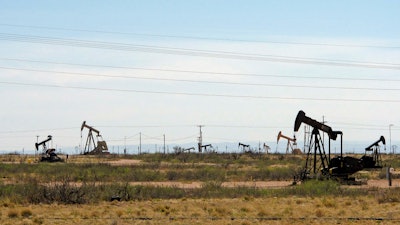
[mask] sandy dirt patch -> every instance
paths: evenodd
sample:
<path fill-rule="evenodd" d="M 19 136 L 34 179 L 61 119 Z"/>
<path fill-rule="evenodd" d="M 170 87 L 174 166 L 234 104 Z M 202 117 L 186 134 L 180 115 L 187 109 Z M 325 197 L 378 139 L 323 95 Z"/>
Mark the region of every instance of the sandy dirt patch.
<path fill-rule="evenodd" d="M 389 187 L 389 183 L 388 180 L 383 179 L 381 180 L 368 180 L 367 182 L 367 186 L 370 187 L 387 188 Z M 395 179 L 397 180 L 392 180 L 392 186 L 390 187 L 400 187 L 400 180 Z"/>
<path fill-rule="evenodd" d="M 111 165 L 120 166 L 122 166 L 137 165 L 143 162 L 141 160 L 129 159 L 119 159 L 121 160 L 109 161 L 105 162 Z"/>
<path fill-rule="evenodd" d="M 290 181 L 257 181 L 253 182 L 243 181 L 240 181 L 236 182 L 223 182 L 220 186 L 232 188 L 237 187 L 250 187 L 266 189 L 269 188 L 280 188 L 289 186 L 293 183 Z M 130 185 L 145 185 L 163 187 L 174 187 L 188 189 L 201 188 L 204 183 L 205 182 L 186 182 L 170 181 L 167 181 L 163 182 L 130 182 Z"/>

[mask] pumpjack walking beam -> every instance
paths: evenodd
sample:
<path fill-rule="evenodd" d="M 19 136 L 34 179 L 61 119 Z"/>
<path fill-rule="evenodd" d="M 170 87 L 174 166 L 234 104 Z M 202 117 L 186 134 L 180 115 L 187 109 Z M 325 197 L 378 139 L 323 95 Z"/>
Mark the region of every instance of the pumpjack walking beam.
<path fill-rule="evenodd" d="M 50 135 L 47 136 L 49 137 L 45 140 L 39 143 L 35 143 L 35 147 L 37 151 L 39 150 L 39 146 L 42 146 L 43 144 L 43 151 L 46 151 L 47 149 L 46 143 L 52 140 L 52 136 Z"/>

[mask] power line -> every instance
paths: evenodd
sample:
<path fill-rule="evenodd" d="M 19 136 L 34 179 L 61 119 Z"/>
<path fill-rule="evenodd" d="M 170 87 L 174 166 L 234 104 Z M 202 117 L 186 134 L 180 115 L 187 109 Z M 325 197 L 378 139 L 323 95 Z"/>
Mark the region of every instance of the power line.
<path fill-rule="evenodd" d="M 293 128 L 291 127 L 273 126 L 264 126 L 246 125 L 226 125 L 216 124 L 212 125 L 213 124 L 209 125 L 205 125 L 208 127 L 217 128 L 235 128 L 252 129 L 276 129 L 289 128 Z"/>
<path fill-rule="evenodd" d="M 42 129 L 26 130 L 21 130 L 5 131 L 0 131 L 0 133 L 22 133 L 39 132 L 46 131 L 53 130 L 51 131 L 58 130 L 66 130 L 79 129 L 79 127 L 67 127 L 65 128 L 56 128 Z"/>
<path fill-rule="evenodd" d="M 254 125 L 243 125 L 221 124 L 205 124 L 204 126 L 212 128 L 227 128 L 250 129 L 291 129 L 294 127 L 284 126 L 276 126 Z M 195 127 L 195 125 L 136 125 L 116 126 L 113 125 L 109 126 L 98 126 L 96 127 L 109 128 L 178 128 L 191 127 Z M 366 129 L 387 130 L 387 126 L 367 124 L 349 123 L 340 123 L 332 122 L 332 124 L 348 126 L 346 128 L 358 129 Z M 392 130 L 400 130 L 400 128 L 392 128 Z M 142 135 L 146 136 L 146 135 L 142 133 Z M 140 134 L 136 134 L 135 136 L 139 135 Z M 194 134 L 197 135 L 199 134 Z M 127 138 L 128 139 L 131 137 Z"/>
<path fill-rule="evenodd" d="M 168 142 L 177 141 L 187 140 L 192 139 L 198 136 L 196 135 L 198 134 L 194 134 L 194 135 L 182 137 L 172 138 L 167 139 Z M 106 140 L 109 142 L 120 142 L 125 140 L 125 138 L 119 138 L 121 139 L 116 139 Z M 146 138 L 148 139 L 152 139 L 160 141 L 164 140 L 163 139 L 163 137 L 159 138 Z"/>
<path fill-rule="evenodd" d="M 217 58 L 243 60 L 261 61 L 304 64 L 334 66 L 344 66 L 368 68 L 393 69 L 396 70 L 400 69 L 400 65 L 391 63 L 382 63 L 361 61 L 345 60 L 336 60 L 312 58 L 271 55 L 241 53 L 237 52 L 221 51 L 214 51 L 184 48 L 176 48 L 148 45 L 135 45 L 123 43 L 104 42 L 83 40 L 58 38 L 50 37 L 25 35 L 0 33 L 0 40 L 34 43 L 65 46 L 80 47 L 111 50 L 126 51 L 137 51 L 149 53 L 154 53 L 187 56 L 206 57 Z"/>
<path fill-rule="evenodd" d="M 336 124 L 348 126 L 356 126 L 361 127 L 359 126 L 370 127 L 378 127 L 383 128 L 384 126 L 387 130 L 387 126 L 378 125 L 366 124 L 354 123 L 338 122 L 334 122 L 333 120 L 332 125 L 333 123 Z"/>
<path fill-rule="evenodd" d="M 222 41 L 237 42 L 260 43 L 276 44 L 293 45 L 316 46 L 340 47 L 371 48 L 400 48 L 399 46 L 393 46 L 371 45 L 364 45 L 344 44 L 322 43 L 298 42 L 271 41 L 263 40 L 245 39 L 225 38 L 209 37 L 199 36 L 177 35 L 172 35 L 145 33 L 123 32 L 114 31 L 98 30 L 83 29 L 69 28 L 61 28 L 46 26 L 21 25 L 13 24 L 0 24 L 0 26 L 17 27 L 24 28 L 53 30 L 68 31 L 83 32 L 94 33 L 113 34 L 124 35 L 143 36 L 147 37 L 170 38 L 188 39 L 197 40 L 203 40 Z"/>
<path fill-rule="evenodd" d="M 278 87 L 293 88 L 303 88 L 326 89 L 331 89 L 352 90 L 375 91 L 400 91 L 400 88 L 385 88 L 363 87 L 350 87 L 328 86 L 304 85 L 277 84 L 265 83 L 252 83 L 238 82 L 216 81 L 198 80 L 178 79 L 170 78 L 148 77 L 133 76 L 121 75 L 99 74 L 87 73 L 83 73 L 60 71 L 53 71 L 45 70 L 31 69 L 8 67 L 4 67 L 0 66 L 0 69 L 10 70 L 25 71 L 47 73 L 52 73 L 68 75 L 77 75 L 95 77 L 118 78 L 129 79 L 152 80 L 161 81 L 184 82 L 196 83 L 217 84 L 229 85 L 250 86 Z"/>
<path fill-rule="evenodd" d="M 128 137 L 124 137 L 120 139 L 110 139 L 106 141 L 108 142 L 116 142 L 125 141 L 133 138 L 140 135 L 140 133 L 138 133 L 136 134 Z"/>
<path fill-rule="evenodd" d="M 198 136 L 196 135 L 198 134 L 192 134 L 194 135 L 183 137 L 178 138 L 174 138 L 170 139 L 172 138 L 167 139 L 169 142 L 174 141 L 179 141 L 192 139 Z"/>
<path fill-rule="evenodd" d="M 75 66 L 88 67 L 111 68 L 116 69 L 139 70 L 150 71 L 164 72 L 187 73 L 200 74 L 211 75 L 234 76 L 260 77 L 273 77 L 278 78 L 301 79 L 311 79 L 334 80 L 362 81 L 388 82 L 396 82 L 400 81 L 400 79 L 373 78 L 359 78 L 343 77 L 339 77 L 327 76 L 329 77 L 321 76 L 309 76 L 289 75 L 267 74 L 242 73 L 231 73 L 225 72 L 205 71 L 187 70 L 169 69 L 151 68 L 135 67 L 129 67 L 119 66 L 103 65 L 85 64 L 71 63 L 48 61 L 31 60 L 25 59 L 1 58 L 0 60 L 7 61 L 27 62 L 48 64 L 61 65 Z"/>
<path fill-rule="evenodd" d="M 101 126 L 101 125 L 97 127 L 108 128 L 168 128 L 185 127 L 193 127 L 193 125 L 127 125 L 117 126 L 113 125 L 109 126 Z"/>
<path fill-rule="evenodd" d="M 388 103 L 400 103 L 400 100 L 375 99 L 350 99 L 328 98 L 311 98 L 289 97 L 265 96 L 243 95 L 214 94 L 200 93 L 177 92 L 159 91 L 151 91 L 139 90 L 127 89 L 105 88 L 86 87 L 76 86 L 59 85 L 51 84 L 40 84 L 28 83 L 12 82 L 0 81 L 1 84 L 13 85 L 26 86 L 31 86 L 53 88 L 78 89 L 79 90 L 104 91 L 118 92 L 133 93 L 159 94 L 166 95 L 180 95 L 191 96 L 214 97 L 239 98 L 250 99 L 263 99 L 286 100 L 290 100 L 313 101 L 325 101 L 348 102 L 365 102 Z"/>
<path fill-rule="evenodd" d="M 149 136 L 147 135 L 142 133 L 142 135 L 145 137 L 141 139 L 146 140 L 150 140 L 148 139 L 155 140 L 159 140 L 159 141 L 163 140 L 163 135 L 159 136 L 155 136 L 151 137 L 153 136 Z"/>

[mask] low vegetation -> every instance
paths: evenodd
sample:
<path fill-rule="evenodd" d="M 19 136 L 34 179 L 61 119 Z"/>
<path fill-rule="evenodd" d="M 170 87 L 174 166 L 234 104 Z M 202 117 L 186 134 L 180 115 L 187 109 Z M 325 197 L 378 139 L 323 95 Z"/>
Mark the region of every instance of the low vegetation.
<path fill-rule="evenodd" d="M 78 162 L 82 157 L 70 157 L 69 163 L 32 163 L 0 164 L 0 171 L 2 171 L 2 176 L 20 182 L 31 182 L 32 177 L 39 182 L 53 182 L 62 181 L 66 175 L 76 182 L 126 182 L 149 181 L 239 181 L 257 180 L 259 181 L 274 180 L 288 180 L 292 179 L 297 168 L 299 168 L 301 158 L 292 156 L 284 158 L 280 156 L 258 155 L 250 155 L 228 154 L 184 154 L 178 155 L 147 154 L 138 156 L 128 156 L 124 159 L 133 159 L 140 160 L 140 163 L 133 165 L 111 165 L 109 161 L 120 159 L 115 157 L 103 158 L 99 158 L 99 162 Z M 180 159 L 185 155 L 187 163 L 182 163 Z"/>
<path fill-rule="evenodd" d="M 384 220 L 384 224 L 399 223 L 400 219 L 397 213 L 400 208 L 400 189 L 396 187 L 384 189 L 376 188 L 354 188 L 340 185 L 334 181 L 321 181 L 311 180 L 298 185 L 276 188 L 259 188 L 255 186 L 240 186 L 228 187 L 223 185 L 224 182 L 283 181 L 290 181 L 303 164 L 303 156 L 231 154 L 190 154 L 184 153 L 179 155 L 167 154 L 152 154 L 119 156 L 111 155 L 106 157 L 70 156 L 67 163 L 33 163 L 29 156 L 14 156 L 10 158 L 0 157 L 0 161 L 9 160 L 14 163 L 0 163 L 1 178 L 0 183 L 0 224 L 130 224 L 134 223 L 147 224 L 163 224 L 167 223 L 182 224 L 194 223 L 235 224 L 309 224 L 332 223 L 341 224 L 349 222 L 363 224 L 372 224 Z M 184 188 L 176 186 L 160 186 L 133 183 L 142 181 L 165 182 L 178 181 L 182 183 L 201 182 L 201 186 L 197 188 Z M 378 178 L 384 175 L 384 170 L 357 174 L 362 178 Z M 384 162 L 395 165 L 399 160 L 388 156 Z M 118 164 L 118 160 L 132 162 Z"/>
<path fill-rule="evenodd" d="M 103 201 L 110 201 L 113 197 L 118 196 L 119 200 L 128 201 L 140 201 L 158 199 L 181 199 L 185 198 L 204 199 L 245 198 L 259 198 L 299 196 L 316 198 L 323 197 L 333 197 L 337 196 L 348 197 L 358 197 L 367 195 L 374 196 L 379 203 L 400 202 L 399 188 L 388 189 L 368 188 L 352 188 L 340 186 L 336 181 L 318 181 L 314 180 L 305 182 L 303 184 L 281 188 L 271 189 L 262 189 L 254 187 L 222 187 L 221 182 L 215 181 L 204 182 L 201 188 L 186 189 L 172 186 L 168 187 L 145 185 L 131 185 L 127 183 L 97 184 L 93 182 L 74 183 L 69 177 L 65 177 L 64 181 L 55 183 L 41 184 L 32 180 L 32 183 L 10 184 L 0 184 L 0 201 L 21 204 L 37 204 L 41 203 L 50 204 L 56 203 L 69 204 L 91 204 Z"/>

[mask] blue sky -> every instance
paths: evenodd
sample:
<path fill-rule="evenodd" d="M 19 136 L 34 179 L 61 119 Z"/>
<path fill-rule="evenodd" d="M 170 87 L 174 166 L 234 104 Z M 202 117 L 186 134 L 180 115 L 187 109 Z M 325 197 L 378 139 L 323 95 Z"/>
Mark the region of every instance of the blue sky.
<path fill-rule="evenodd" d="M 196 33 L 200 35 L 211 36 L 230 35 L 231 31 L 238 35 L 249 32 L 255 35 L 272 35 L 283 36 L 287 35 L 329 37 L 367 37 L 396 38 L 400 34 L 397 26 L 399 5 L 399 1 L 221 1 L 215 1 L 79 1 L 58 2 L 52 1 L 2 1 L 2 23 L 44 25 L 68 28 L 68 27 L 95 28 L 119 31 L 153 32 L 171 34 L 179 34 Z"/>
<path fill-rule="evenodd" d="M 44 138 L 51 133 L 59 148 L 81 145 L 79 126 L 83 120 L 100 129 L 111 146 L 123 145 L 124 137 L 135 137 L 127 140 L 128 145 L 138 145 L 137 135 L 140 131 L 148 136 L 147 144 L 159 144 L 161 136 L 166 133 L 168 143 L 195 143 L 199 124 L 204 125 L 204 141 L 208 143 L 231 142 L 265 142 L 273 145 L 280 130 L 287 135 L 293 135 L 293 123 L 298 110 L 304 110 L 310 117 L 320 120 L 324 117 L 335 130 L 342 130 L 349 149 L 353 149 L 351 141 L 365 142 L 366 147 L 383 135 L 389 139 L 389 124 L 395 124 L 391 127 L 393 144 L 399 145 L 400 118 L 397 114 L 400 105 L 399 72 L 400 2 L 396 1 L 64 1 L 2 1 L 0 9 L 0 77 L 0 103 L 4 106 L 0 113 L 0 150 L 9 151 L 33 148 L 37 135 Z M 78 41 L 80 46 L 70 46 L 71 39 Z M 46 41 L 34 39 L 37 36 L 45 37 Z"/>

